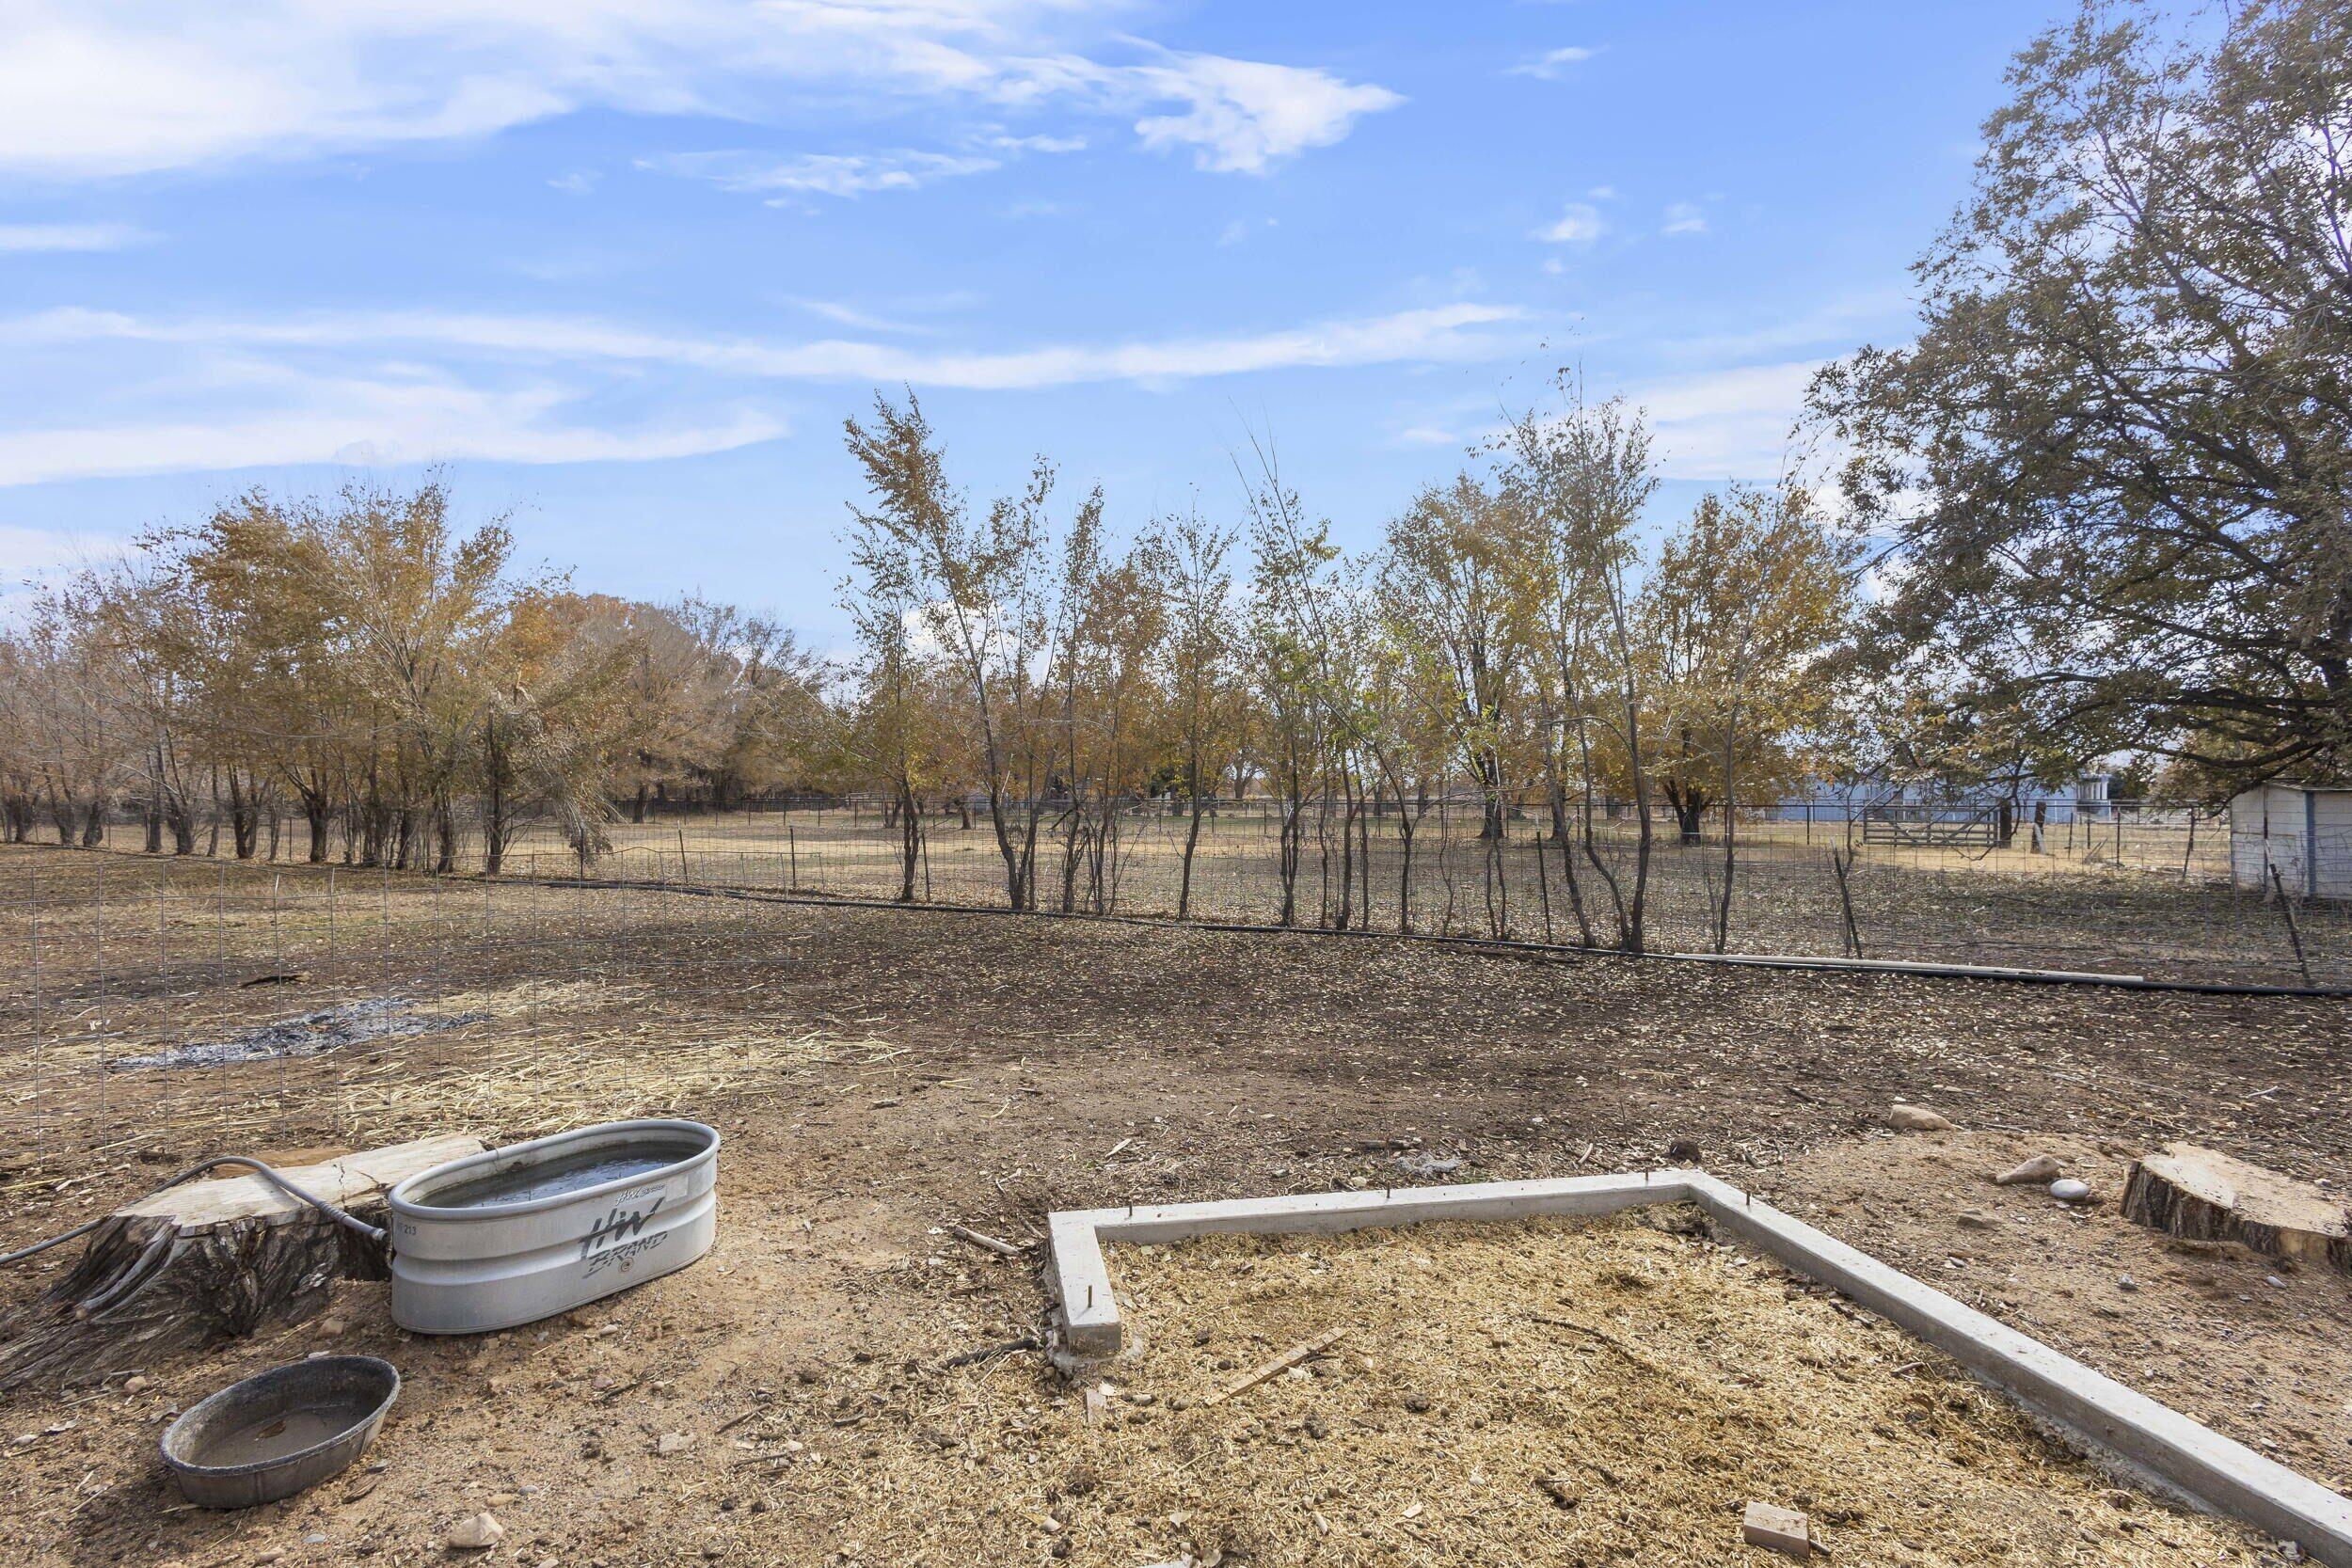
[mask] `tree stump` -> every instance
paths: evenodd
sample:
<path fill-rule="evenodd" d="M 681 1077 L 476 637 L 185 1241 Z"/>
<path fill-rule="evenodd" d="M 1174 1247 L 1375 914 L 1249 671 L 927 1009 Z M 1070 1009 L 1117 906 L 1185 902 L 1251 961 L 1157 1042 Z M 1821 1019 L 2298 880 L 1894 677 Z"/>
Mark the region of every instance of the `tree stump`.
<path fill-rule="evenodd" d="M 82 1259 L 53 1288 L 0 1330 L 0 1391 L 119 1369 L 226 1338 L 247 1336 L 267 1322 L 300 1322 L 324 1307 L 337 1279 L 389 1277 L 386 1249 L 248 1173 L 168 1188 L 112 1212 L 87 1238 Z M 372 1223 L 382 1223 L 389 1188 L 412 1174 L 485 1149 L 481 1139 L 447 1135 L 279 1170 L 294 1184 Z"/>
<path fill-rule="evenodd" d="M 2296 1180 L 2197 1146 L 2178 1142 L 2131 1164 L 2120 1208 L 2127 1219 L 2187 1239 L 2235 1242 L 2260 1253 L 2352 1275 L 2352 1229 L 2344 1202 Z"/>

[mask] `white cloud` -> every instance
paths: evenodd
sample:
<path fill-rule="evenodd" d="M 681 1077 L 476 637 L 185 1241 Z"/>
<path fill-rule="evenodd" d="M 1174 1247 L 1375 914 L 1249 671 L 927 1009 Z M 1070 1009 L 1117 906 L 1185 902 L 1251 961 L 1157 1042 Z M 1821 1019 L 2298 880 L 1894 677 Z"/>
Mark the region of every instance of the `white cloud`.
<path fill-rule="evenodd" d="M 1391 445 L 1402 447 L 1422 447 L 1464 444 L 1462 436 L 1438 425 L 1418 424 L 1396 431 L 1391 438 Z"/>
<path fill-rule="evenodd" d="M 1531 237 L 1550 243 L 1587 246 L 1597 241 L 1606 230 L 1606 222 L 1597 208 L 1587 202 L 1567 202 L 1561 217 L 1553 223 L 1534 231 Z"/>
<path fill-rule="evenodd" d="M 1630 393 L 1629 400 L 1645 411 L 1655 435 L 1661 473 L 1668 478 L 1708 481 L 1734 479 L 1766 482 L 1778 478 L 1790 458 L 1791 434 L 1802 412 L 1805 390 L 1823 361 L 1809 359 L 1701 372 L 1656 381 Z"/>
<path fill-rule="evenodd" d="M 0 320 L 0 384 L 54 384 L 56 366 L 73 365 L 97 391 L 78 401 L 54 386 L 40 406 L 53 424 L 18 416 L 0 431 L 0 485 L 84 477 L 329 462 L 402 463 L 462 459 L 528 463 L 643 461 L 725 450 L 783 436 L 786 424 L 748 393 L 761 381 L 908 383 L 926 388 L 1024 389 L 1114 382 L 1143 384 L 1286 369 L 1476 360 L 1517 352 L 1518 336 L 1499 331 L 1520 316 L 1509 307 L 1458 304 L 1257 333 L 993 351 L 932 350 L 850 338 L 791 342 L 668 334 L 588 319 L 433 313 L 365 313 L 276 320 L 161 319 L 72 309 Z M 677 413 L 635 420 L 612 410 L 628 400 Z M 821 315 L 882 324 L 850 307 L 804 301 Z M 664 388 L 662 374 L 710 389 L 689 399 Z"/>
<path fill-rule="evenodd" d="M 0 523 L 0 579 L 19 579 L 30 576 L 40 576 L 92 558 L 89 542 L 61 531 Z"/>
<path fill-rule="evenodd" d="M 1696 235 L 1708 232 L 1708 220 L 1698 204 L 1688 202 L 1674 202 L 1665 209 L 1661 222 L 1661 233 L 1666 236 Z"/>
<path fill-rule="evenodd" d="M 1910 293 L 1899 285 L 1860 290 L 1816 308 L 1758 325 L 1661 340 L 1659 346 L 1679 359 L 1704 361 L 1728 361 L 1824 347 L 1838 353 L 1857 347 L 1874 332 L 1883 342 L 1888 334 L 1907 338 L 1915 327 Z"/>
<path fill-rule="evenodd" d="M 153 236 L 133 226 L 117 223 L 84 224 L 0 224 L 0 253 L 89 252 L 116 250 L 149 242 Z"/>
<path fill-rule="evenodd" d="M 1571 68 L 1591 59 L 1598 52 L 1591 47 L 1567 46 L 1551 50 L 1534 58 L 1510 68 L 1508 74 L 1522 75 L 1543 80 L 1558 80 L 1566 74 Z"/>
<path fill-rule="evenodd" d="M 1136 129 L 1148 146 L 1190 148 L 1202 168 L 1249 172 L 1345 135 L 1357 118 L 1401 103 L 1395 94 L 1309 68 L 1168 53 L 1116 30 L 1133 15 L 1129 0 L 265 0 L 191 6 L 176 0 L 11 0 L 0 71 L 0 169 L 44 178 L 76 179 L 200 166 L 253 157 L 293 158 L 480 135 L 587 108 L 759 120 L 796 89 L 850 95 L 871 103 L 938 102 L 1024 113 L 1057 104 L 1093 114 L 1142 115 Z M 1103 60 L 1090 52 L 1125 54 L 1132 64 Z"/>
<path fill-rule="evenodd" d="M 1463 303 L 1248 335 L 1198 337 L 1103 346 L 1054 345 L 1010 351 L 924 351 L 846 339 L 792 343 L 671 335 L 580 318 L 432 313 L 365 313 L 257 322 L 199 319 L 168 321 L 69 309 L 0 321 L 0 346 L 103 341 L 200 345 L 241 350 L 430 348 L 548 361 L 655 363 L 759 379 L 898 382 L 971 389 L 1033 388 L 1109 381 L 1184 379 L 1269 370 L 1482 358 L 1509 351 L 1517 343 L 1481 330 L 1519 320 L 1517 308 Z"/>
<path fill-rule="evenodd" d="M 937 180 L 983 173 L 1001 167 L 1004 160 L 992 156 L 898 150 L 857 154 L 810 153 L 780 158 L 737 150 L 685 153 L 640 161 L 639 167 L 705 180 L 727 191 L 767 196 L 775 203 L 809 194 L 851 198 L 869 192 L 913 190 Z"/>
<path fill-rule="evenodd" d="M 788 302 L 809 313 L 858 331 L 896 333 L 922 332 L 930 329 L 877 314 L 848 303 L 805 297 L 794 297 Z"/>
<path fill-rule="evenodd" d="M 616 430 L 564 420 L 568 393 L 546 387 L 483 388 L 440 376 L 281 376 L 271 405 L 231 415 L 143 418 L 0 433 L 0 485 L 71 479 L 335 462 L 369 466 L 469 459 L 533 464 L 652 460 L 728 450 L 787 435 L 785 421 L 754 407 L 722 411 L 703 422 Z"/>
<path fill-rule="evenodd" d="M 1400 105 L 1404 98 L 1378 86 L 1350 84 L 1323 71 L 1198 55 L 1172 56 L 1168 64 L 1127 68 L 1133 81 L 1159 96 L 1186 103 L 1184 113 L 1145 117 L 1135 127 L 1147 147 L 1192 149 L 1196 166 L 1211 171 L 1258 173 L 1306 150 L 1330 145 L 1343 139 L 1359 118 Z"/>
<path fill-rule="evenodd" d="M 548 184 L 553 188 L 569 195 L 585 196 L 593 192 L 602 177 L 597 171 L 572 171 L 549 180 Z"/>

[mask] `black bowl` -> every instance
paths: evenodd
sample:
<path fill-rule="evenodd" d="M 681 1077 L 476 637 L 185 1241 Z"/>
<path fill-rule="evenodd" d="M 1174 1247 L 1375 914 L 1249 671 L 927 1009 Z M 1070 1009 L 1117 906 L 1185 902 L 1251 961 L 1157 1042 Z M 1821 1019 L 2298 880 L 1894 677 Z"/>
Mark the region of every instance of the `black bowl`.
<path fill-rule="evenodd" d="M 400 1375 L 389 1362 L 368 1355 L 326 1356 L 284 1365 L 239 1381 L 209 1396 L 174 1421 L 160 1439 L 163 1457 L 187 1498 L 205 1508 L 243 1508 L 290 1497 L 345 1469 L 372 1441 L 400 1390 Z"/>

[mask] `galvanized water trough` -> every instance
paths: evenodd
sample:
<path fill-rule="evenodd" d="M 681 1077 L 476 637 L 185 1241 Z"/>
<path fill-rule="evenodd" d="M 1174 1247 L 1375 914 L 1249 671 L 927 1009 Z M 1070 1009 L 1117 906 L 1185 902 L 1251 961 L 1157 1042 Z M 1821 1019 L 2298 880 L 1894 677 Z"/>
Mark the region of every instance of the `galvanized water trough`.
<path fill-rule="evenodd" d="M 432 1335 L 486 1332 L 533 1322 L 683 1268 L 707 1253 L 714 1238 L 717 1131 L 687 1120 L 642 1119 L 603 1124 L 470 1156 L 408 1178 L 391 1190 L 391 1310 L 398 1324 Z"/>

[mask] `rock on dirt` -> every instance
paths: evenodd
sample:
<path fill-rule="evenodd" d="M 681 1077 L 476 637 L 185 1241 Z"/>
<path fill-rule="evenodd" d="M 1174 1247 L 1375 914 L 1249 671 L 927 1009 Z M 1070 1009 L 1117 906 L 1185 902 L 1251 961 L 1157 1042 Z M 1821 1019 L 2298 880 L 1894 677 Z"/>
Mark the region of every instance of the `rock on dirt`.
<path fill-rule="evenodd" d="M 445 1539 L 446 1547 L 453 1551 L 469 1551 L 485 1550 L 496 1545 L 504 1537 L 505 1529 L 490 1513 L 483 1512 L 469 1516 L 453 1528 Z"/>
<path fill-rule="evenodd" d="M 2061 1202 L 2071 1205 L 2083 1205 L 2093 1201 L 2095 1195 L 2090 1184 L 2078 1179 L 2065 1178 L 2051 1182 L 2049 1186 L 2050 1196 Z"/>
<path fill-rule="evenodd" d="M 1742 1539 L 1750 1544 L 1760 1546 L 1798 1559 L 1810 1559 L 1813 1549 L 1809 1521 L 1806 1514 L 1753 1499 L 1745 1505 L 1742 1519 Z"/>
<path fill-rule="evenodd" d="M 1955 1123 L 1939 1113 L 1925 1107 L 1899 1101 L 1890 1108 L 1885 1117 L 1886 1124 L 1899 1132 L 1943 1132 L 1955 1130 Z"/>
<path fill-rule="evenodd" d="M 2004 1172 L 1993 1176 L 1992 1180 L 1997 1185 L 2039 1185 L 2056 1180 L 2063 1175 L 2062 1164 L 2054 1156 L 2043 1154 L 2030 1158 Z"/>

